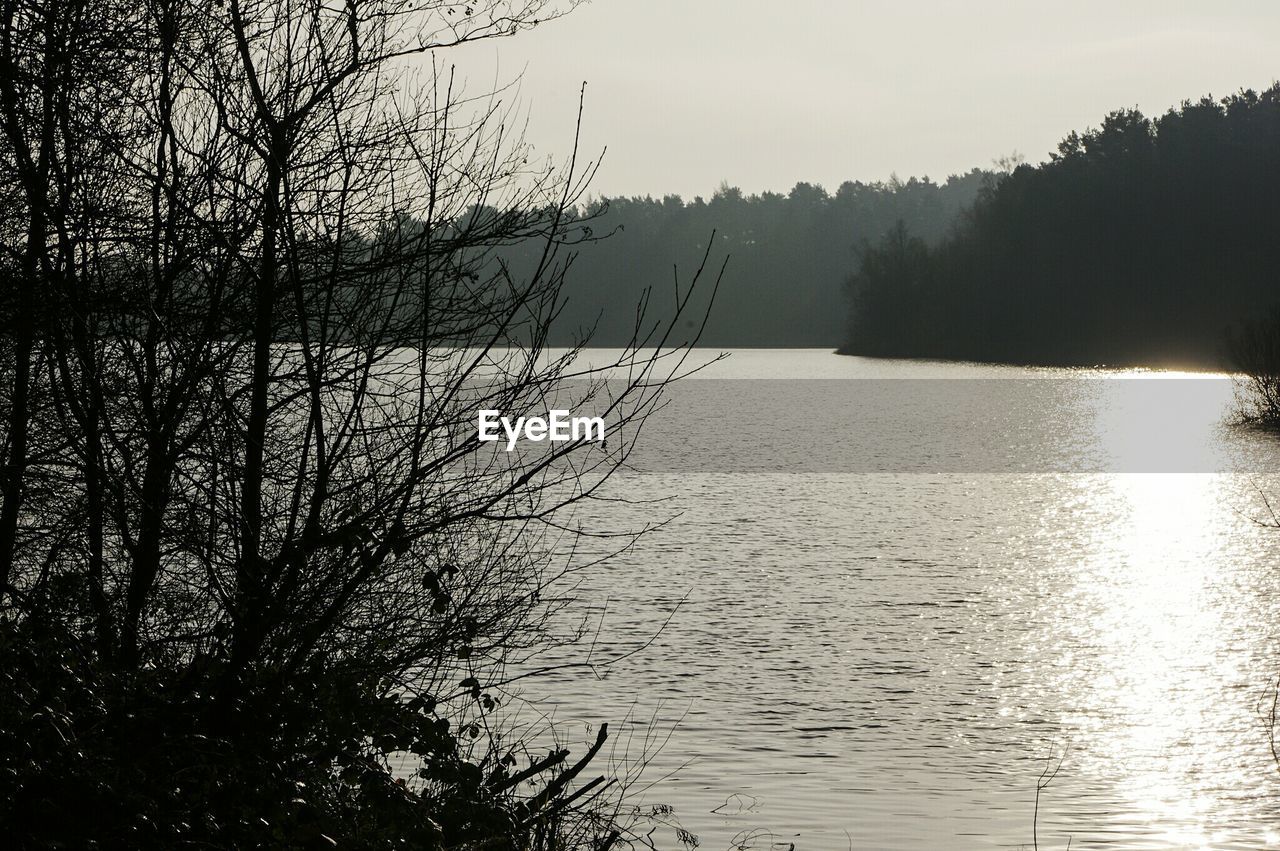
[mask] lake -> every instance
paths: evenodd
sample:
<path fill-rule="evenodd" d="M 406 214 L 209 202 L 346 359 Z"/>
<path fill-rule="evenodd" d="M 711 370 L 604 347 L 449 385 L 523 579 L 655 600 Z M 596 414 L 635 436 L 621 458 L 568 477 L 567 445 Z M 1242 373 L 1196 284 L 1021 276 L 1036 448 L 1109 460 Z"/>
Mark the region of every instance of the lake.
<path fill-rule="evenodd" d="M 1232 424 L 1233 384 L 1223 376 L 876 361 L 811 350 L 743 350 L 681 384 L 645 432 L 629 469 L 611 481 L 609 495 L 626 499 L 583 509 L 586 523 L 617 529 L 672 518 L 606 566 L 579 575 L 581 610 L 603 615 L 592 657 L 636 651 L 597 680 L 578 672 L 536 681 L 524 689 L 568 741 L 583 742 L 606 720 L 633 757 L 650 746 L 644 801 L 669 804 L 704 848 L 905 849 L 1031 848 L 1280 848 L 1280 777 L 1270 748 L 1268 719 L 1280 664 L 1280 534 L 1266 503 L 1280 506 L 1280 441 Z M 658 832 L 658 847 L 680 848 L 669 830 Z"/>

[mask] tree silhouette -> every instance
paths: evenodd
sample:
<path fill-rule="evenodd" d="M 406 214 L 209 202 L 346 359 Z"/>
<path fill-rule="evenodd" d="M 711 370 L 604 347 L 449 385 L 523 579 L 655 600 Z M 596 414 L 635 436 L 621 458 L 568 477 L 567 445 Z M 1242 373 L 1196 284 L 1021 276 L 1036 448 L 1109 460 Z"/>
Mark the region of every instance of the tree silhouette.
<path fill-rule="evenodd" d="M 1219 101 L 1208 98 L 1185 103 L 1152 121 L 1133 109 L 1111 112 L 1099 127 L 1068 135 L 1043 165 L 1019 167 L 991 184 L 946 239 L 929 249 L 923 293 L 919 290 L 917 269 L 907 281 L 883 272 L 892 244 L 866 251 L 853 288 L 859 293 L 845 350 L 858 353 L 1058 364 L 1163 364 L 1216 366 L 1223 363 L 1225 329 L 1266 312 L 1275 303 L 1274 274 L 1280 255 L 1271 234 L 1280 212 L 1280 87 L 1261 92 L 1245 91 Z M 919 320 L 916 313 L 945 317 L 945 322 Z"/>
<path fill-rule="evenodd" d="M 941 240 L 957 215 L 974 200 L 987 175 L 976 170 L 940 184 L 924 179 L 869 184 L 846 181 L 832 195 L 816 185 L 800 183 L 785 195 L 767 192 L 750 196 L 725 183 L 710 198 L 687 201 L 677 196 L 603 199 L 582 206 L 576 213 L 589 219 L 594 236 L 610 235 L 609 240 L 583 246 L 565 290 L 566 306 L 551 327 L 551 339 L 569 345 L 586 329 L 594 329 L 593 341 L 603 345 L 621 345 L 631 336 L 633 304 L 653 281 L 670 277 L 672 267 L 697 263 L 708 247 L 707 234 L 716 230 L 715 253 L 734 257 L 701 341 L 709 346 L 838 346 L 846 336 L 843 283 L 858 244 L 877 241 L 900 221 L 927 241 Z M 675 301 L 659 288 L 649 305 L 653 316 L 669 316 Z M 508 255 L 514 269 L 531 266 L 537 253 L 516 248 Z"/>
<path fill-rule="evenodd" d="M 533 170 L 498 98 L 467 98 L 440 56 L 455 45 L 514 34 L 567 10 L 547 2 L 417 3 L 406 0 L 228 0 L 5 0 L 0 7 L 0 244 L 4 248 L 0 556 L 0 827 L 22 847 L 609 847 L 629 837 L 618 809 L 621 778 L 576 781 L 607 733 L 581 756 L 527 754 L 493 724 L 510 664 L 559 639 L 545 627 L 564 600 L 547 589 L 581 561 L 553 557 L 576 534 L 570 513 L 625 460 L 639 425 L 679 366 L 692 289 L 686 286 L 664 325 L 633 314 L 632 336 L 614 361 L 589 367 L 544 347 L 573 253 L 590 221 L 573 214 L 593 169 L 573 156 L 565 166 Z M 539 444 L 529 452 L 494 452 L 475 439 L 478 409 L 535 414 L 557 399 L 591 407 L 611 424 L 608 444 Z M 514 243 L 538 252 L 518 275 L 500 254 Z M 611 365 L 629 379 L 606 383 Z"/>

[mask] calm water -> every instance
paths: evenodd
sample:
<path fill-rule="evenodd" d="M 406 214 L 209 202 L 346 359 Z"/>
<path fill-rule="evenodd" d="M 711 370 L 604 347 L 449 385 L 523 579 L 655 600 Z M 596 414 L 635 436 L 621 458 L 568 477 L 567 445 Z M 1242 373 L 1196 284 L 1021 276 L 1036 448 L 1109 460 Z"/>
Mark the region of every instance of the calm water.
<path fill-rule="evenodd" d="M 647 441 L 637 469 L 613 481 L 613 496 L 668 500 L 656 505 L 608 504 L 591 509 L 585 520 L 614 528 L 679 514 L 604 569 L 582 575 L 582 605 L 605 611 L 595 658 L 650 644 L 597 680 L 579 675 L 529 685 L 525 695 L 549 706 L 563 738 L 585 740 L 590 725 L 609 720 L 638 754 L 642 744 L 670 738 L 648 768 L 645 801 L 669 803 L 705 848 L 946 849 L 1031 847 L 1036 784 L 1048 760 L 1061 771 L 1040 794 L 1040 848 L 1280 848 L 1280 778 L 1269 749 L 1267 713 L 1280 661 L 1280 532 L 1265 527 L 1265 495 L 1280 507 L 1280 444 L 1227 424 L 1232 399 L 1229 380 L 1165 376 L 1191 392 L 1153 395 L 1124 385 L 1134 375 L 874 361 L 799 350 L 737 352 L 682 389 Z M 895 398 L 888 379 L 957 379 L 940 392 L 915 382 Z M 736 438 L 730 423 L 765 423 Z M 873 416 L 894 398 L 892 420 Z M 853 442 L 857 456 L 831 448 Z M 679 847 L 668 831 L 659 847 Z"/>

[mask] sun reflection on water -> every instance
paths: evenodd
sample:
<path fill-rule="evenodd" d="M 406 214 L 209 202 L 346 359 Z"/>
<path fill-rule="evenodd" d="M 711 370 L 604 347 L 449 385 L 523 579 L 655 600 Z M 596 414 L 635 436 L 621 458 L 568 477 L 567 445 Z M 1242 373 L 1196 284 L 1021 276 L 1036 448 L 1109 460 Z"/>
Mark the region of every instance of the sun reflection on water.
<path fill-rule="evenodd" d="M 1241 521 L 1224 489 L 1220 474 L 1127 474 L 1094 478 L 1088 498 L 1090 516 L 1097 520 L 1093 544 L 1078 565 L 1069 611 L 1085 620 L 1076 625 L 1076 637 L 1092 636 L 1094 659 L 1087 667 L 1095 675 L 1072 685 L 1081 689 L 1078 713 L 1067 722 L 1083 739 L 1080 760 L 1095 762 L 1089 772 L 1114 777 L 1118 795 L 1130 802 L 1133 814 L 1168 848 L 1215 848 L 1223 841 L 1211 820 L 1222 815 L 1221 791 L 1249 787 L 1248 774 L 1259 768 L 1233 763 L 1241 751 L 1240 735 L 1258 735 L 1260 726 L 1240 724 L 1241 707 L 1250 705 L 1248 661 L 1239 650 L 1252 626 L 1243 614 L 1227 605 L 1227 590 L 1237 581 L 1231 561 L 1222 557 L 1226 533 Z"/>
<path fill-rule="evenodd" d="M 593 593 L 608 603 L 614 634 L 645 636 L 677 601 L 681 608 L 651 650 L 627 661 L 600 690 L 570 695 L 580 719 L 598 719 L 609 700 L 665 699 L 681 711 L 668 763 L 682 816 L 708 847 L 726 847 L 737 830 L 779 826 L 803 848 L 1089 848 L 1128 851 L 1280 848 L 1280 784 L 1263 719 L 1280 660 L 1280 533 L 1252 522 L 1267 517 L 1262 492 L 1280 509 L 1280 443 L 1225 424 L 1231 385 L 1191 375 L 1153 382 L 1114 381 L 1109 373 L 1094 380 L 1028 387 L 981 382 L 950 388 L 945 404 L 928 393 L 905 392 L 901 416 L 861 436 L 877 458 L 899 458 L 903 423 L 959 424 L 939 468 L 813 474 L 675 471 L 622 482 L 650 499 L 662 487 L 687 514 L 601 575 Z M 702 397 L 708 425 L 746 405 L 770 422 L 786 422 L 795 396 L 747 393 L 739 388 Z M 948 420 L 949 405 L 968 392 L 990 418 Z M 750 794 L 762 804 L 750 814 L 727 817 L 722 808 L 728 793 Z M 1037 780 L 1047 761 L 1066 750 L 1062 770 L 1037 801 Z M 1030 466 L 982 466 L 994 447 L 1037 462 Z M 837 434 L 841 421 L 816 421 L 822 434 Z"/>

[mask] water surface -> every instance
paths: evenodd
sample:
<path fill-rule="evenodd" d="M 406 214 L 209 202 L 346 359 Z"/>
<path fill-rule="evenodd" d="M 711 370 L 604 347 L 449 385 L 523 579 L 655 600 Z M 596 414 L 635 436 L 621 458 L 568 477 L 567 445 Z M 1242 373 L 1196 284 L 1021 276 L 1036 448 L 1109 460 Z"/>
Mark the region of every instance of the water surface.
<path fill-rule="evenodd" d="M 648 769 L 647 801 L 669 803 L 706 848 L 750 847 L 951 849 L 1031 847 L 1037 784 L 1046 766 L 1062 768 L 1040 794 L 1037 834 L 1040 848 L 1280 848 L 1280 778 L 1269 748 L 1267 714 L 1280 661 L 1280 538 L 1264 500 L 1280 506 L 1280 444 L 1230 423 L 1232 391 L 1226 378 L 873 361 L 808 350 L 736 352 L 681 388 L 636 466 L 612 483 L 612 495 L 663 502 L 601 504 L 586 511 L 583 520 L 614 528 L 670 515 L 675 519 L 600 570 L 581 575 L 583 605 L 606 611 L 594 655 L 644 648 L 597 680 L 578 674 L 528 685 L 526 695 L 551 709 L 563 737 L 581 740 L 603 720 L 639 745 L 671 736 Z M 916 385 L 897 399 L 896 424 L 859 415 L 858 446 L 883 449 L 879 464 L 814 460 L 826 440 L 842 444 L 851 405 L 889 392 L 892 380 L 957 380 L 945 405 Z M 913 433 L 926 436 L 937 421 L 951 458 L 925 459 L 900 450 Z M 777 424 L 777 443 L 762 449 L 759 428 L 738 445 L 724 426 L 740 419 Z M 1189 395 L 1120 389 L 1134 379 L 1191 382 Z M 707 461 L 716 433 L 728 452 Z M 1149 399 L 1181 399 L 1170 412 Z M 803 409 L 805 428 L 790 428 Z"/>

